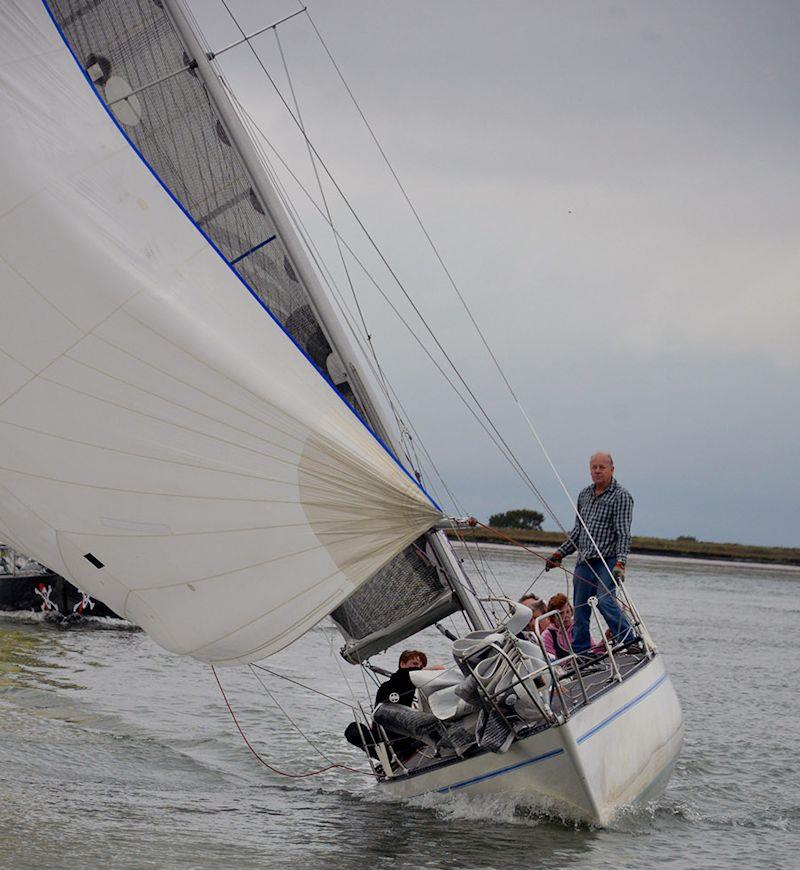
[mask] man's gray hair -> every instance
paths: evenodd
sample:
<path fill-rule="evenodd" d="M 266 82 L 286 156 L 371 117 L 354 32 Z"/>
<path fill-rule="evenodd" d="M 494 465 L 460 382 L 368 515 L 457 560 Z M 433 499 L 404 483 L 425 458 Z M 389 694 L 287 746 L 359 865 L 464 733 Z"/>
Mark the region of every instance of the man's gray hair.
<path fill-rule="evenodd" d="M 602 455 L 607 456 L 610 464 L 613 468 L 614 464 L 612 455 L 606 451 L 595 451 L 590 457 L 590 462 L 595 456 Z"/>

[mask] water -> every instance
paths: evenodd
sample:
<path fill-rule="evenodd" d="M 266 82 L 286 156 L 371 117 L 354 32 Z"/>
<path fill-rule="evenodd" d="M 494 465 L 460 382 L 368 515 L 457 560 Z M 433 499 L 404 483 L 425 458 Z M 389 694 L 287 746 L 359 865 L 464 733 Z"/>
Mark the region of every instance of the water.
<path fill-rule="evenodd" d="M 794 867 L 800 838 L 800 718 L 797 701 L 800 570 L 633 557 L 628 580 L 666 661 L 685 711 L 685 746 L 666 795 L 655 805 L 626 812 L 608 829 L 596 829 L 520 811 L 504 801 L 438 797 L 402 802 L 382 799 L 369 777 L 341 771 L 294 780 L 272 774 L 251 756 L 234 727 L 209 668 L 162 652 L 141 632 L 104 627 L 65 630 L 6 618 L 0 625 L 0 866 L 12 868 L 113 867 L 117 868 L 268 867 L 586 867 Z M 288 771 L 306 771 L 326 763 L 290 725 L 249 669 L 224 669 L 219 675 L 248 737 L 267 760 Z M 261 673 L 268 689 L 304 731 L 314 734 L 328 757 L 362 768 L 364 759 L 339 736 L 351 716 L 346 708 Z M 333 655 L 339 636 L 329 627 L 320 627 L 266 664 L 345 700 L 350 693 Z M 490 566 L 509 594 L 520 593 L 539 569 L 531 556 L 513 550 L 491 551 Z M 420 642 L 434 660 L 446 662 L 446 641 L 432 630 Z M 549 573 L 536 584 L 541 595 L 559 591 L 564 582 Z M 365 694 L 357 670 L 343 665 L 355 691 Z"/>

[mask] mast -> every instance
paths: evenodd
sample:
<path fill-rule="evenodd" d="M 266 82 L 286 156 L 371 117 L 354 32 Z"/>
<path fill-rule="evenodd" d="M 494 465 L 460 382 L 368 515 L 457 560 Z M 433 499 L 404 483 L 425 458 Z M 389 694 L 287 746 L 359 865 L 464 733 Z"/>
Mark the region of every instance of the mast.
<path fill-rule="evenodd" d="M 220 77 L 177 0 L 163 0 L 164 7 L 197 64 L 196 70 L 240 155 L 257 195 L 276 228 L 308 293 L 317 316 L 331 347 L 339 357 L 347 373 L 349 385 L 365 413 L 368 423 L 379 438 L 399 457 L 401 453 L 398 442 L 382 415 L 382 406 L 372 393 L 367 378 L 360 375 L 359 357 L 315 271 L 273 186 L 265 173 L 261 159 L 251 138 L 230 100 Z M 468 620 L 476 630 L 487 628 L 491 625 L 482 605 L 471 590 L 471 585 L 444 532 L 431 531 L 426 536 Z"/>
<path fill-rule="evenodd" d="M 449 580 L 454 586 L 466 616 L 475 629 L 479 630 L 494 627 L 484 608 L 473 591 L 469 580 L 459 558 L 453 549 L 443 530 L 428 532 L 428 538 L 434 551 L 437 555 Z"/>
<path fill-rule="evenodd" d="M 177 0 L 164 0 L 164 5 L 180 35 L 197 64 L 196 70 L 206 87 L 209 95 L 241 157 L 261 204 L 273 222 L 288 252 L 296 272 L 303 277 L 303 283 L 327 339 L 346 369 L 350 386 L 365 412 L 370 425 L 378 436 L 396 456 L 400 455 L 399 447 L 381 416 L 377 402 L 370 392 L 356 362 L 359 357 L 339 319 L 286 212 L 264 170 L 262 161 L 252 140 L 227 94 L 222 81 Z"/>

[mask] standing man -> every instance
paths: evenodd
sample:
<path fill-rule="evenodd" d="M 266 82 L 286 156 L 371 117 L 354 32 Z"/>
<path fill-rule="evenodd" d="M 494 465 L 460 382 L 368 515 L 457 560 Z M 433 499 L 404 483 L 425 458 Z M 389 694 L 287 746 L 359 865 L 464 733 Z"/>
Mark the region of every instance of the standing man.
<path fill-rule="evenodd" d="M 633 497 L 613 477 L 614 467 L 611 454 L 599 452 L 591 456 L 589 463 L 592 484 L 581 491 L 578 497 L 576 523 L 568 538 L 547 560 L 545 571 L 560 566 L 563 557 L 577 550 L 578 558 L 574 576 L 574 624 L 572 644 L 575 653 L 586 653 L 590 647 L 590 609 L 587 602 L 592 595 L 597 596 L 599 610 L 611 631 L 613 643 L 633 644 L 637 641 L 632 627 L 620 609 L 616 596 L 616 584 L 624 581 L 626 563 L 630 548 L 630 532 L 633 510 Z"/>

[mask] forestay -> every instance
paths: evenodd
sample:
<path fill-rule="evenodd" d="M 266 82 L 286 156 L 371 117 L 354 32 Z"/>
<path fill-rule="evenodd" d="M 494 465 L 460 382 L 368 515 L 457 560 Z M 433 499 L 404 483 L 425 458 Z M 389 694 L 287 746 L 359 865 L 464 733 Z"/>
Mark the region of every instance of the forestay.
<path fill-rule="evenodd" d="M 168 194 L 108 117 L 39 0 L 7 0 L 0 8 L 0 295 L 4 319 L 0 346 L 0 534 L 138 624 L 168 649 L 211 662 L 253 661 L 289 644 L 439 519 L 441 513 L 323 379 Z"/>

